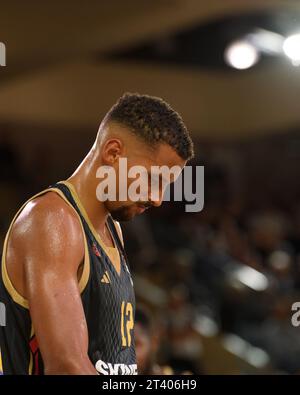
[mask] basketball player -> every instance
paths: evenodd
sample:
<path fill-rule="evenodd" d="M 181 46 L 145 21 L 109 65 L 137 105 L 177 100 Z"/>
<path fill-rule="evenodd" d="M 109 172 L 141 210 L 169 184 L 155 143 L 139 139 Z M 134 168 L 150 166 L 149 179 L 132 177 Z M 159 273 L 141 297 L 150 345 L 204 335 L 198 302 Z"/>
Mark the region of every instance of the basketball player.
<path fill-rule="evenodd" d="M 134 338 L 135 299 L 130 271 L 124 250 L 119 220 L 129 220 L 152 206 L 161 206 L 162 192 L 157 200 L 152 200 L 150 195 L 145 201 L 117 200 L 99 201 L 95 193 L 100 180 L 95 177 L 99 166 L 108 166 L 114 169 L 118 178 L 118 163 L 121 158 L 127 158 L 128 166 L 142 165 L 150 172 L 151 166 L 185 166 L 187 160 L 193 156 L 193 144 L 179 115 L 161 99 L 137 94 L 125 94 L 109 111 L 100 125 L 96 140 L 90 151 L 74 173 L 67 181 L 59 182 L 33 197 L 23 205 L 13 220 L 6 237 L 3 250 L 0 284 L 0 301 L 6 304 L 7 318 L 6 326 L 0 329 L 0 345 L 3 374 L 137 374 Z M 128 189 L 133 180 L 128 178 Z"/>

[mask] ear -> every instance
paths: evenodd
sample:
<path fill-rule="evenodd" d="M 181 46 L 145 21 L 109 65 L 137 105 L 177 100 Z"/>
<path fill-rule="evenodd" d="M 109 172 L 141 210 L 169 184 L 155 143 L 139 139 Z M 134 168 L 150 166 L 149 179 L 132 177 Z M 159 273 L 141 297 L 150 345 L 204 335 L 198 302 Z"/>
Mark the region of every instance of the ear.
<path fill-rule="evenodd" d="M 119 158 L 122 154 L 124 149 L 124 145 L 122 141 L 119 139 L 113 138 L 115 139 L 108 139 L 105 143 L 102 149 L 102 158 L 103 162 L 105 165 L 112 166 Z"/>

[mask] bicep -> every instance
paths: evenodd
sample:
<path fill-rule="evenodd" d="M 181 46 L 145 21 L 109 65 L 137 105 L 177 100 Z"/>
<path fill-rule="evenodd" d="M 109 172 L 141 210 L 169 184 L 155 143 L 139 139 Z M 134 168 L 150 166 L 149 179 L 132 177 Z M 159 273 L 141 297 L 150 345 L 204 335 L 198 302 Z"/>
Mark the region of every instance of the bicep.
<path fill-rule="evenodd" d="M 77 361 L 86 357 L 88 344 L 87 328 L 76 275 L 64 275 L 60 276 L 53 270 L 48 270 L 38 274 L 31 274 L 27 292 L 31 317 L 34 330 L 45 365 L 52 366 L 56 366 L 64 362 L 61 358 L 65 359 L 66 356 L 72 357 Z"/>

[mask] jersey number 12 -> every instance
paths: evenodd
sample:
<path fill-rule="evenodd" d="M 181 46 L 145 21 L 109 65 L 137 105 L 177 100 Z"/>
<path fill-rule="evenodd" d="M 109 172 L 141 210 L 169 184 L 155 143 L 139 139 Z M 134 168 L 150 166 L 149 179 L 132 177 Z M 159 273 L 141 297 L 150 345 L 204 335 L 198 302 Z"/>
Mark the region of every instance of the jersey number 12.
<path fill-rule="evenodd" d="M 134 325 L 133 312 L 133 308 L 131 303 L 127 302 L 127 303 L 123 301 L 121 307 L 121 328 L 122 346 L 125 347 L 130 347 L 132 342 L 132 339 L 131 332 L 133 329 Z"/>

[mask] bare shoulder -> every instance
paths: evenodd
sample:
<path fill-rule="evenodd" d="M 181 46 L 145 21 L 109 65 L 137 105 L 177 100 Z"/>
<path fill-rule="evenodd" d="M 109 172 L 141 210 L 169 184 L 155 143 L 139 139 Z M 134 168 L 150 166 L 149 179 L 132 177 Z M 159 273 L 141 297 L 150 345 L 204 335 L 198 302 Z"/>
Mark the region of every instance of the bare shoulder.
<path fill-rule="evenodd" d="M 27 248 L 33 250 L 37 249 L 42 250 L 50 247 L 53 253 L 59 252 L 61 246 L 69 246 L 78 253 L 83 253 L 83 236 L 79 219 L 73 208 L 68 205 L 56 192 L 48 192 L 47 193 L 34 199 L 27 203 L 17 218 L 12 228 L 10 237 L 13 246 L 17 246 L 25 253 Z"/>

